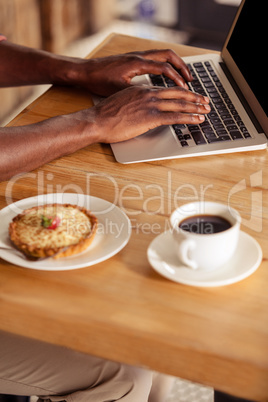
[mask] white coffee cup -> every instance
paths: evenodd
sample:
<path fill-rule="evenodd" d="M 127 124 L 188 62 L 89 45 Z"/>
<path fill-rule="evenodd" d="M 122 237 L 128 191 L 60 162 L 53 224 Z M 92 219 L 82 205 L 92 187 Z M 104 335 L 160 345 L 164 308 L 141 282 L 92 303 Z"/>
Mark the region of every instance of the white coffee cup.
<path fill-rule="evenodd" d="M 197 269 L 205 271 L 211 271 L 217 269 L 231 259 L 237 247 L 239 236 L 241 218 L 238 212 L 226 205 L 220 203 L 203 201 L 205 202 L 195 202 L 183 205 L 175 210 L 170 217 L 171 229 L 173 234 L 174 244 L 178 258 L 184 266 L 193 269 Z M 216 233 L 212 232 L 213 228 L 212 223 L 208 221 L 212 217 L 220 217 L 215 220 L 224 222 L 221 218 L 226 219 L 230 227 Z M 196 220 L 203 225 L 203 233 L 197 233 L 190 230 L 196 229 L 194 220 Z M 184 224 L 184 229 L 179 226 Z M 206 215 L 210 218 L 205 218 Z"/>

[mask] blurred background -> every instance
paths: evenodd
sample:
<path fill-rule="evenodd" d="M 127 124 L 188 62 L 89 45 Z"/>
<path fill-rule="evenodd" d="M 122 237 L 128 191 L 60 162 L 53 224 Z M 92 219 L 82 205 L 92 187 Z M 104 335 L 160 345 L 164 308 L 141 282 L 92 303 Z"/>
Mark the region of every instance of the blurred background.
<path fill-rule="evenodd" d="M 0 33 L 4 34 L 11 41 L 23 45 L 46 50 L 56 53 L 80 57 L 84 57 L 111 32 L 115 32 L 169 42 L 180 43 L 217 50 L 221 48 L 241 0 L 0 0 Z M 0 89 L 0 126 L 5 125 L 28 104 L 48 88 L 47 86 L 8 88 Z"/>

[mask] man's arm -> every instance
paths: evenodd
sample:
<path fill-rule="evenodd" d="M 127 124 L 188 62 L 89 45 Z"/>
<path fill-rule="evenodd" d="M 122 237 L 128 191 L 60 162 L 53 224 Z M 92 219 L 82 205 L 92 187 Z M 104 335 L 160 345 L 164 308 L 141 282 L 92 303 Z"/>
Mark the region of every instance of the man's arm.
<path fill-rule="evenodd" d="M 42 84 L 59 84 L 63 85 L 68 83 L 68 73 L 73 70 L 73 64 L 76 59 L 52 54 L 52 53 L 18 45 L 12 43 L 6 40 L 0 42 L 0 87 L 7 87 Z"/>
<path fill-rule="evenodd" d="M 152 87 L 139 87 L 131 86 L 107 98 L 94 107 L 71 114 L 54 117 L 35 124 L 25 126 L 0 128 L 0 180 L 6 180 L 19 173 L 29 171 L 62 156 L 72 153 L 81 148 L 97 142 L 108 143 L 118 142 L 132 138 L 158 126 L 178 123 L 199 124 L 204 120 L 204 114 L 210 111 L 207 98 L 178 87 L 159 89 Z"/>
<path fill-rule="evenodd" d="M 9 179 L 16 174 L 30 171 L 57 158 L 71 153 L 94 142 L 94 130 L 93 125 L 90 121 L 90 109 L 87 114 L 86 119 L 81 119 L 85 112 L 79 112 L 75 114 L 66 115 L 44 120 L 42 122 L 25 126 L 0 128 L 0 181 Z"/>
<path fill-rule="evenodd" d="M 86 59 L 56 55 L 46 51 L 34 49 L 14 44 L 5 39 L 0 44 L 0 87 L 5 87 L 25 85 L 46 84 L 73 85 L 79 85 L 99 95 L 108 96 L 118 91 L 131 85 L 131 79 L 137 75 L 148 73 L 159 74 L 163 74 L 174 80 L 175 84 L 182 87 L 187 88 L 186 82 L 192 79 L 191 75 L 187 67 L 180 57 L 171 50 L 153 50 L 141 52 L 134 52 L 108 57 L 93 59 Z"/>

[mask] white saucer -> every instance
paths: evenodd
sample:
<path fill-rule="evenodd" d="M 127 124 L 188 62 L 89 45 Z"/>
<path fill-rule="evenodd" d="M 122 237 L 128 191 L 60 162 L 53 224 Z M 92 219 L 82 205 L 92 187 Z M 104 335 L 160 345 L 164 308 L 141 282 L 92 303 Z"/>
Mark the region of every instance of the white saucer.
<path fill-rule="evenodd" d="M 83 253 L 57 260 L 50 258 L 37 261 L 31 261 L 25 259 L 17 253 L 14 254 L 13 250 L 0 250 L 0 258 L 14 264 L 25 268 L 50 271 L 61 271 L 82 268 L 97 264 L 115 255 L 128 243 L 131 233 L 131 223 L 129 219 L 123 211 L 113 204 L 103 199 L 87 195 L 72 193 L 59 193 L 51 194 L 41 195 L 21 200 L 9 205 L 0 211 L 0 241 L 5 244 L 9 245 L 8 227 L 13 217 L 22 212 L 24 209 L 39 205 L 50 203 L 64 203 L 82 206 L 92 211 L 98 219 L 98 228 L 94 239 L 91 245 Z"/>
<path fill-rule="evenodd" d="M 147 257 L 154 270 L 163 276 L 173 281 L 188 285 L 202 287 L 213 287 L 227 285 L 240 281 L 253 273 L 259 266 L 262 260 L 262 249 L 256 240 L 249 235 L 242 231 L 240 233 L 238 247 L 234 257 L 227 263 L 215 271 L 207 272 L 193 270 L 182 265 L 176 255 L 174 250 L 172 234 L 169 230 L 154 238 L 147 251 Z"/>

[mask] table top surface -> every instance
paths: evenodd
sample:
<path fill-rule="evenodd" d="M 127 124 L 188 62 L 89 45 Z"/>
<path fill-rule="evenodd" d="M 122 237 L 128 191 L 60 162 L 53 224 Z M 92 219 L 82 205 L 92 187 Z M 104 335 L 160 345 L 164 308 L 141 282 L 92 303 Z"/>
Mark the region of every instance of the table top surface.
<path fill-rule="evenodd" d="M 118 254 L 103 262 L 81 269 L 58 272 L 32 270 L 17 266 L 0 259 L 0 329 L 49 342 L 106 358 L 153 369 L 204 384 L 237 396 L 258 400 L 268 400 L 268 246 L 267 242 L 268 224 L 267 170 L 268 159 L 266 150 L 232 154 L 123 165 L 116 163 L 109 145 L 96 144 L 54 161 L 30 173 L 18 177 L 12 181 L 0 183 L 0 208 L 15 201 L 42 194 L 68 192 L 96 196 L 119 206 L 130 217 L 132 232 L 129 242 Z M 257 240 L 263 251 L 263 262 L 252 275 L 241 281 L 227 286 L 215 287 L 195 287 L 173 282 L 154 272 L 147 259 L 147 250 L 152 240 L 166 229 L 170 213 L 179 205 L 192 201 L 203 200 L 227 203 L 238 210 L 242 217 L 242 230 Z M 52 87 L 15 118 L 9 125 L 21 125 L 33 123 L 55 115 L 69 113 L 92 105 L 91 94 L 81 89 Z M 98 57 L 130 51 L 154 48 L 172 48 L 182 56 L 203 53 L 202 49 L 112 34 L 89 56 Z"/>

